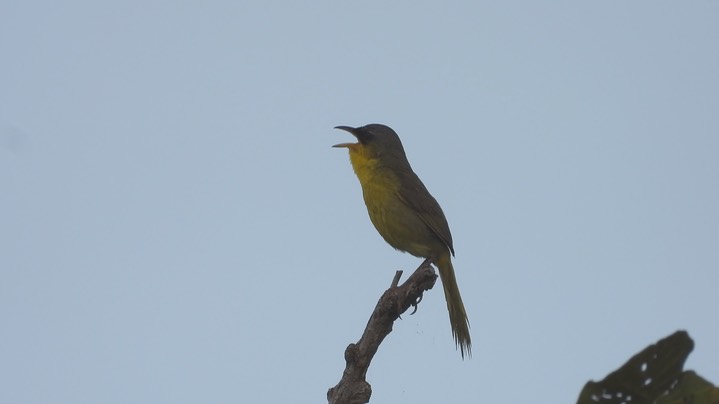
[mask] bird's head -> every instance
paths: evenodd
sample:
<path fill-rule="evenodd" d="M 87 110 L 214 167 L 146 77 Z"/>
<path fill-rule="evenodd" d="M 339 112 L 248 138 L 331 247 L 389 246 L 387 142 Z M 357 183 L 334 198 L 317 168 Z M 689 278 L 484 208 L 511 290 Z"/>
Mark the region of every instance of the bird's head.
<path fill-rule="evenodd" d="M 340 129 L 348 132 L 357 138 L 357 143 L 342 143 L 334 145 L 333 147 L 344 148 L 348 148 L 351 155 L 355 153 L 367 159 L 378 160 L 387 165 L 408 164 L 405 152 L 399 137 L 394 130 L 385 125 L 379 124 L 369 124 L 364 126 L 355 128 L 348 126 L 337 126 L 336 129 Z"/>

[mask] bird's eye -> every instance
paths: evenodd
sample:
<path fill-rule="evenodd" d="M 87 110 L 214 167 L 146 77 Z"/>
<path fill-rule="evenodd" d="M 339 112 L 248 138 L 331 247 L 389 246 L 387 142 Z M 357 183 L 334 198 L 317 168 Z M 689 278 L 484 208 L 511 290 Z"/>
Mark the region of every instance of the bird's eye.
<path fill-rule="evenodd" d="M 372 133 L 368 132 L 363 132 L 358 136 L 357 136 L 360 143 L 365 144 L 366 144 L 372 141 L 375 137 Z"/>

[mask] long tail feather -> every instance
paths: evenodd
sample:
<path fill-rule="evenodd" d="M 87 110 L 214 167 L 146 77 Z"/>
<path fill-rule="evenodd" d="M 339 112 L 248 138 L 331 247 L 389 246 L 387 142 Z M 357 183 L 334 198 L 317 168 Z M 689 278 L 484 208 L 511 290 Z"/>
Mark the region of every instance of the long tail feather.
<path fill-rule="evenodd" d="M 471 358 L 471 340 L 469 328 L 469 323 L 457 283 L 449 252 L 445 253 L 435 263 L 439 269 L 440 277 L 443 285 L 452 331 L 456 344 L 460 350 L 463 360 L 466 355 Z"/>

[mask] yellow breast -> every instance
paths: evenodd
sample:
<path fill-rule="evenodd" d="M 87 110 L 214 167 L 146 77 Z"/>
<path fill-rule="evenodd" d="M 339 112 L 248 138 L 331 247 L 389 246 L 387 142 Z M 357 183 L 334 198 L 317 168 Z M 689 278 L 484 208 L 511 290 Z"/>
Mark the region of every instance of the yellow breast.
<path fill-rule="evenodd" d="M 430 255 L 429 244 L 426 235 L 430 233 L 417 214 L 403 203 L 398 196 L 400 184 L 397 174 L 389 168 L 381 164 L 379 160 L 370 158 L 360 150 L 354 150 L 350 148 L 350 157 L 353 168 L 362 186 L 364 201 L 371 221 L 380 234 L 390 245 L 399 250 L 408 252 L 413 255 L 426 257 Z"/>

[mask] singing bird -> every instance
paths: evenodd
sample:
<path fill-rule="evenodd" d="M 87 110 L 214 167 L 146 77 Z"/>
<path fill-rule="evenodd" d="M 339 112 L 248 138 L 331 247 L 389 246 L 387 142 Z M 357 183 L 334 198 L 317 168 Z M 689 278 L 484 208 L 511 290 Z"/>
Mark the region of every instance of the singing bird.
<path fill-rule="evenodd" d="M 335 128 L 349 132 L 356 137 L 358 143 L 343 143 L 332 146 L 348 149 L 352 167 L 359 180 L 371 222 L 386 242 L 396 249 L 429 260 L 438 267 L 447 305 L 453 336 L 463 358 L 471 355 L 471 340 L 467 315 L 461 297 L 451 259 L 454 253 L 451 233 L 445 216 L 440 206 L 411 168 L 399 137 L 393 129 L 381 124 L 371 124 L 361 127 L 338 126 Z"/>

